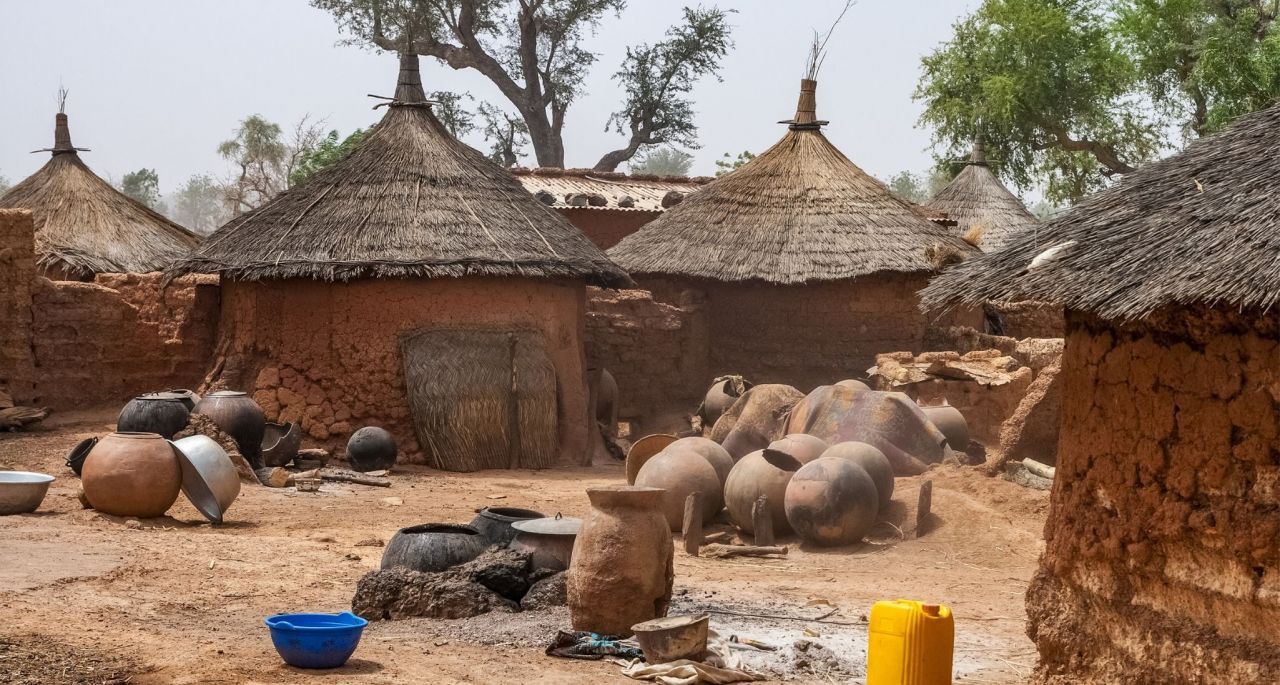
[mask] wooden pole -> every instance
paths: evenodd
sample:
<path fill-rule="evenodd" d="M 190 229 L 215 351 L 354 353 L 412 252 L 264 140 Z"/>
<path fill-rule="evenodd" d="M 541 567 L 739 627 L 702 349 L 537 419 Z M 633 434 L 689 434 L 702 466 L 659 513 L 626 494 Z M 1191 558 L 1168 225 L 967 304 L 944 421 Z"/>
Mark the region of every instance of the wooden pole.
<path fill-rule="evenodd" d="M 922 484 L 919 491 L 917 512 L 916 515 L 916 538 L 924 535 L 928 530 L 929 520 L 931 509 L 932 481 L 930 480 Z"/>
<path fill-rule="evenodd" d="M 752 509 L 753 535 L 755 545 L 761 547 L 769 547 L 774 545 L 774 534 L 773 523 L 768 504 L 768 499 L 766 495 L 761 495 L 754 504 Z"/>
<path fill-rule="evenodd" d="M 685 551 L 691 556 L 698 556 L 703 539 L 702 502 L 702 492 L 693 492 L 685 500 L 682 531 Z"/>

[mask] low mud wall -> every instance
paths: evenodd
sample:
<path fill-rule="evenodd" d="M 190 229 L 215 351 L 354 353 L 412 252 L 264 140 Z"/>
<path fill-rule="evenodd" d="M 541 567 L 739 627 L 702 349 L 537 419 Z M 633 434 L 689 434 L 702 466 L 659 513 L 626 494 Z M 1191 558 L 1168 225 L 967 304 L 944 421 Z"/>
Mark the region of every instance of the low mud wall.
<path fill-rule="evenodd" d="M 1065 326 L 1063 308 L 1031 301 L 1021 302 L 991 302 L 986 305 L 986 312 L 989 318 L 994 318 L 1002 328 L 1001 335 L 1017 339 L 1032 338 L 1059 338 L 1063 336 Z"/>
<path fill-rule="evenodd" d="M 34 231 L 31 211 L 0 208 L 0 387 L 6 390 L 18 404 L 34 403 L 36 377 L 34 352 L 32 346 L 32 282 L 35 271 L 34 248 Z"/>
<path fill-rule="evenodd" d="M 1052 683 L 1176 682 L 1272 682 L 1280 667 L 1280 408 L 1280 323 L 1275 314 L 1183 309 L 1164 313 L 1139 325 L 1122 326 L 1068 312 L 1062 420 L 1057 469 L 1041 567 L 1027 594 L 1030 632 L 1040 651 L 1039 680 Z"/>

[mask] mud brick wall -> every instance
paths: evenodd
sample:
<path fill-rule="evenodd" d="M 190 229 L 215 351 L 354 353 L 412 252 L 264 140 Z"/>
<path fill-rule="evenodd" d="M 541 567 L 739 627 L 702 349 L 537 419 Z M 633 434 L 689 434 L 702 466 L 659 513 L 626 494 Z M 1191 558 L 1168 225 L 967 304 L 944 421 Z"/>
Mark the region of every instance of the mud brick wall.
<path fill-rule="evenodd" d="M 693 414 L 711 381 L 707 366 L 708 339 L 703 306 L 694 294 L 680 306 L 656 301 L 649 292 L 641 290 L 608 290 L 588 288 L 586 352 L 589 366 L 607 368 L 617 382 L 619 389 L 619 417 L 625 419 L 651 423 L 660 417 L 681 412 Z"/>
<path fill-rule="evenodd" d="M 0 209 L 0 388 L 7 390 L 17 404 L 32 403 L 35 399 L 35 361 L 31 342 L 32 330 L 32 295 L 31 286 L 35 271 L 34 250 L 34 231 L 31 212 L 27 210 Z"/>
<path fill-rule="evenodd" d="M 1140 324 L 1121 326 L 1068 311 L 1063 410 L 1057 469 L 1041 566 L 1027 594 L 1030 633 L 1040 652 L 1039 679 L 1057 683 L 1096 682 L 1274 682 L 1280 667 L 1280 317 L 1272 313 L 1180 309 L 1163 313 Z"/>
<path fill-rule="evenodd" d="M 1021 302 L 991 302 L 987 304 L 987 312 L 996 316 L 1003 325 L 1004 329 L 1003 335 L 1016 339 L 1033 338 L 1059 338 L 1063 336 L 1065 324 L 1062 307 L 1031 301 Z"/>
<path fill-rule="evenodd" d="M 638 230 L 643 225 L 661 216 L 661 212 L 654 212 L 634 210 L 618 210 L 571 208 L 558 208 L 562 215 L 578 228 L 600 248 L 606 250 L 614 246 L 624 238 Z"/>
<path fill-rule="evenodd" d="M 196 387 L 207 372 L 217 332 L 219 293 L 216 277 L 195 276 L 178 279 L 162 290 L 162 274 L 99 274 L 97 283 L 53 281 L 38 277 L 34 282 L 32 343 L 36 362 L 38 399 L 41 404 L 64 409 L 123 402 L 140 393 L 175 387 Z"/>

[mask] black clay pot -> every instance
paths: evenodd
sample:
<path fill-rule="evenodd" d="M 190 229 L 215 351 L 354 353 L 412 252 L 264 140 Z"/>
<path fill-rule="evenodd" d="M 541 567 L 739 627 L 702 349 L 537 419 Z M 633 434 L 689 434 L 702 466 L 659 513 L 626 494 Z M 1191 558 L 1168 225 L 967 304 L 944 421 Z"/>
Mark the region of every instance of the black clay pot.
<path fill-rule="evenodd" d="M 189 389 L 171 389 L 164 392 L 178 396 L 187 407 L 189 411 L 193 411 L 196 404 L 200 401 L 201 397 L 196 393 Z"/>
<path fill-rule="evenodd" d="M 490 543 L 505 546 L 516 536 L 517 532 L 512 526 L 514 522 L 544 518 L 545 514 L 533 510 L 508 507 L 486 507 L 480 510 L 470 524 L 488 539 Z"/>
<path fill-rule="evenodd" d="M 176 433 L 187 426 L 189 415 L 189 411 L 181 396 L 173 393 L 163 392 L 138 396 L 125 405 L 117 420 L 116 432 L 137 432 L 156 433 L 167 439 L 172 439 Z"/>
<path fill-rule="evenodd" d="M 396 462 L 397 446 L 394 437 L 382 427 L 369 426 L 360 429 L 353 433 L 347 445 L 347 459 L 352 469 L 361 472 L 390 469 Z"/>
<path fill-rule="evenodd" d="M 399 566 L 422 572 L 437 572 L 471 560 L 480 555 L 490 544 L 484 535 L 471 526 L 451 524 L 425 524 L 402 529 L 393 536 L 385 548 L 381 562 L 381 568 L 386 569 Z"/>
<path fill-rule="evenodd" d="M 237 391 L 218 391 L 206 395 L 197 403 L 194 413 L 206 415 L 222 430 L 234 439 L 242 454 L 254 468 L 261 468 L 261 450 L 265 429 L 265 417 L 261 409 L 246 393 Z"/>
<path fill-rule="evenodd" d="M 68 455 L 66 459 L 66 465 L 73 470 L 76 475 L 80 476 L 83 465 L 89 453 L 97 443 L 100 438 L 94 437 L 83 440 L 74 447 Z"/>

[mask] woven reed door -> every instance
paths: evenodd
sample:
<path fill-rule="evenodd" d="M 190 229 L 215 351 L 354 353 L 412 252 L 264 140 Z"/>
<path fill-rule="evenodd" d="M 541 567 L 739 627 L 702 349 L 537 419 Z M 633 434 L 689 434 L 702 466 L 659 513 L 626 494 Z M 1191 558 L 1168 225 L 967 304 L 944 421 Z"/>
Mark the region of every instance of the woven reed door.
<path fill-rule="evenodd" d="M 448 471 L 466 472 L 484 469 L 545 468 L 557 465 L 558 455 L 557 383 L 554 369 L 539 333 L 522 330 L 473 330 L 450 328 L 418 330 L 402 338 L 400 347 L 406 390 L 418 440 L 432 467 Z"/>

